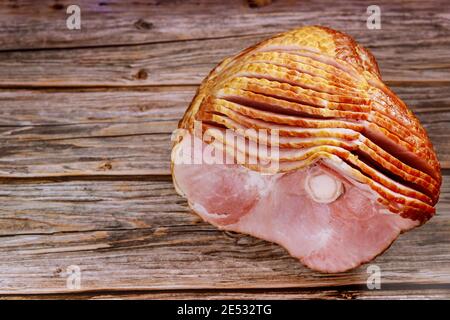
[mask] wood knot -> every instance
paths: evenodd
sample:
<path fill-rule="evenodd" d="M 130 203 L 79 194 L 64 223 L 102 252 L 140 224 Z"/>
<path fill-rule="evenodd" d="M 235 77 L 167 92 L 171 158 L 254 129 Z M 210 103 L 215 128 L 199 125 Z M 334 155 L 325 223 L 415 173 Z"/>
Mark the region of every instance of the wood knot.
<path fill-rule="evenodd" d="M 148 73 L 145 69 L 141 69 L 136 73 L 135 78 L 139 80 L 144 80 L 148 78 Z"/>
<path fill-rule="evenodd" d="M 150 22 L 148 22 L 142 19 L 140 19 L 134 23 L 134 26 L 139 30 L 149 30 L 153 28 L 154 26 L 154 24 Z"/>
<path fill-rule="evenodd" d="M 247 2 L 250 8 L 256 8 L 266 6 L 272 3 L 272 0 L 247 0 Z"/>
<path fill-rule="evenodd" d="M 106 162 L 102 164 L 97 168 L 100 170 L 107 171 L 112 169 L 112 164 L 110 162 Z"/>
<path fill-rule="evenodd" d="M 64 9 L 64 5 L 63 5 L 59 3 L 55 3 L 55 4 L 51 6 L 52 8 L 56 10 L 60 10 Z"/>
<path fill-rule="evenodd" d="M 148 107 L 144 105 L 139 105 L 138 104 L 137 109 L 139 112 L 144 112 L 148 110 Z"/>
<path fill-rule="evenodd" d="M 61 275 L 63 272 L 62 268 L 58 267 L 57 267 L 54 272 L 54 275 L 57 276 Z"/>

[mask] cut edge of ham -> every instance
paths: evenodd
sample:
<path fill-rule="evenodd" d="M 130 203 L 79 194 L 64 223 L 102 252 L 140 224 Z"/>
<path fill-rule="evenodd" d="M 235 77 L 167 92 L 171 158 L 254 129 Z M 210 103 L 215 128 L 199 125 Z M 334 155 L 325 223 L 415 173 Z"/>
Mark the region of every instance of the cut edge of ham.
<path fill-rule="evenodd" d="M 401 233 L 417 226 L 421 223 L 389 212 L 377 201 L 377 197 L 367 186 L 343 177 L 339 172 L 339 165 L 330 160 L 321 160 L 308 168 L 285 173 L 266 175 L 251 170 L 239 165 L 177 164 L 177 159 L 173 159 L 173 177 L 177 192 L 189 199 L 189 206 L 204 220 L 223 230 L 239 232 L 282 245 L 289 253 L 311 269 L 330 273 L 347 271 L 371 260 L 386 250 Z M 324 176 L 339 182 L 342 186 L 334 200 L 323 203 L 312 198 L 305 185 L 314 176 Z M 184 148 L 191 147 L 186 136 L 174 149 L 173 158 L 179 156 Z"/>

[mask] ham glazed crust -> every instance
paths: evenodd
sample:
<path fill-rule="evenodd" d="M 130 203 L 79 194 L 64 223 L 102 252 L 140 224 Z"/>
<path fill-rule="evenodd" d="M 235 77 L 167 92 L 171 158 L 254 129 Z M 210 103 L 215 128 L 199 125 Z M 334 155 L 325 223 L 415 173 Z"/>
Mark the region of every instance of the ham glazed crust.
<path fill-rule="evenodd" d="M 233 57 L 226 58 L 213 69 L 201 84 L 192 102 L 179 123 L 179 128 L 193 130 L 194 120 L 202 120 L 203 115 L 211 111 L 214 100 L 222 99 L 221 92 L 228 90 L 227 84 L 238 83 L 237 78 L 263 79 L 279 83 L 280 88 L 292 86 L 299 88 L 298 92 L 312 92 L 309 96 L 305 94 L 304 99 L 308 105 L 317 108 L 317 116 L 322 117 L 325 111 L 340 105 L 350 109 L 354 108 L 355 112 L 373 114 L 365 120 L 371 123 L 372 119 L 385 119 L 374 124 L 384 133 L 372 138 L 368 136 L 369 142 L 381 147 L 390 154 L 389 159 L 394 159 L 385 168 L 400 162 L 397 166 L 406 170 L 398 176 L 416 176 L 424 181 L 429 181 L 434 193 L 439 189 L 442 179 L 438 159 L 426 132 L 419 121 L 407 107 L 382 81 L 380 71 L 373 55 L 349 36 L 343 33 L 326 27 L 316 26 L 307 26 L 280 34 L 250 47 Z M 424 222 L 431 216 L 429 211 L 422 216 L 415 211 L 410 211 L 406 208 L 397 212 L 404 217 Z M 312 103 L 326 96 L 334 96 L 334 103 L 326 103 L 322 106 Z M 239 92 L 245 92 L 245 97 L 254 95 L 251 87 L 242 87 Z M 284 104 L 300 104 L 290 99 L 287 94 L 283 98 Z M 431 205 L 435 205 L 439 196 L 439 191 L 432 196 Z M 359 100 L 368 103 L 364 106 L 355 101 Z M 289 97 L 296 93 L 289 90 Z M 267 95 L 268 99 L 274 100 L 272 95 Z M 347 120 L 337 117 L 333 120 Z M 259 67 L 261 72 L 255 72 Z M 274 92 L 268 88 L 267 92 Z M 303 97 L 297 93 L 296 97 Z"/>

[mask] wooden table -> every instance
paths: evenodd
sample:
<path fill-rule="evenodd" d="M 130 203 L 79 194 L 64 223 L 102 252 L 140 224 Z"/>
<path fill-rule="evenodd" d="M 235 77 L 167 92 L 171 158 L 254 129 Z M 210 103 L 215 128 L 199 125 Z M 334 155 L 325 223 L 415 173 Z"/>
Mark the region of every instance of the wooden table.
<path fill-rule="evenodd" d="M 381 9 L 381 31 L 366 28 L 366 9 L 372 2 L 355 1 L 277 1 L 265 7 L 253 8 L 243 1 L 210 0 L 206 1 L 40 1 L 0 1 L 0 292 L 3 298 L 272 298 L 450 298 L 450 9 L 447 0 L 425 1 L 376 1 Z M 273 34 L 301 25 L 327 25 L 347 32 L 372 51 L 377 58 L 385 81 L 412 108 L 426 128 L 437 150 L 444 174 L 444 180 L 436 217 L 422 227 L 404 235 L 384 254 L 374 261 L 382 270 L 382 290 L 369 290 L 366 285 L 368 275 L 365 266 L 343 274 L 320 274 L 306 269 L 277 245 L 246 236 L 218 231 L 189 212 L 185 201 L 175 193 L 169 173 L 170 135 L 205 75 L 223 58 Z M 66 7 L 75 2 L 81 7 L 81 30 L 68 30 Z M 67 285 L 67 268 L 81 268 L 81 287 Z"/>

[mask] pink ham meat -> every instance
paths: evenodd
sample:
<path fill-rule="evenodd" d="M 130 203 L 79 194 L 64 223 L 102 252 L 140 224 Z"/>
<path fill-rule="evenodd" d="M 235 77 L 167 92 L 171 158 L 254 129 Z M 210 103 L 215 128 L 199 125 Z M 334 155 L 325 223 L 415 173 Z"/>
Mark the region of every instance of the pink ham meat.
<path fill-rule="evenodd" d="M 389 247 L 399 234 L 422 224 L 434 215 L 441 183 L 440 167 L 436 155 L 423 127 L 402 101 L 383 84 L 376 62 L 372 55 L 347 35 L 325 27 L 303 27 L 268 39 L 219 64 L 204 81 L 179 125 L 172 152 L 172 171 L 175 188 L 188 202 L 191 209 L 205 220 L 221 229 L 247 234 L 279 244 L 309 268 L 323 272 L 342 272 L 356 267 L 373 259 Z M 275 147 L 277 153 L 259 152 Z M 262 129 L 270 136 L 257 134 Z"/>
<path fill-rule="evenodd" d="M 239 165 L 204 164 L 200 165 L 180 164 L 174 166 L 175 188 L 189 200 L 189 206 L 206 221 L 222 229 L 247 234 L 280 244 L 286 248 L 292 256 L 299 258 L 301 262 L 312 269 L 327 272 L 338 272 L 353 268 L 372 259 L 385 250 L 400 233 L 418 225 L 419 222 L 403 218 L 398 215 L 389 213 L 378 203 L 355 186 L 344 180 L 345 193 L 330 205 L 316 202 L 307 193 L 304 186 L 306 177 L 323 174 L 329 174 L 330 169 L 321 164 L 307 168 L 286 173 L 270 175 L 263 175 Z M 187 135 L 179 146 L 178 157 L 190 147 L 191 137 Z"/>

